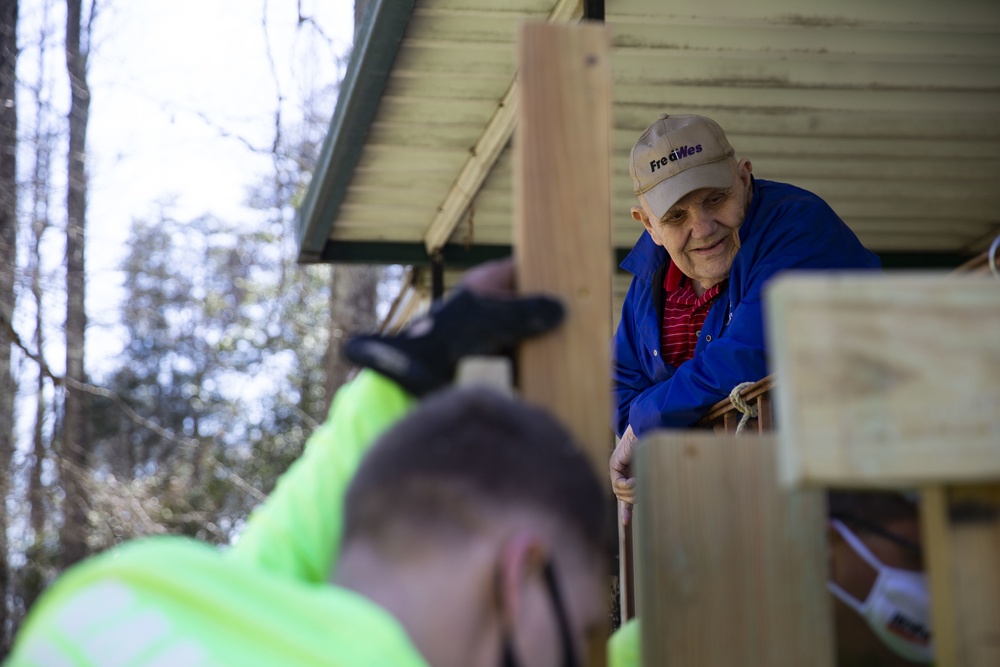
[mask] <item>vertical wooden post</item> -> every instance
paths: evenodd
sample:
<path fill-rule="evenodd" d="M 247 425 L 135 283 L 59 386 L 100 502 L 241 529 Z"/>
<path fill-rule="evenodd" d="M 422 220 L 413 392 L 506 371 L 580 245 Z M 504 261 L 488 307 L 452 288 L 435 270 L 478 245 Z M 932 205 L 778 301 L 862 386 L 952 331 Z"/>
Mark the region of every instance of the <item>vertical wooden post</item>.
<path fill-rule="evenodd" d="M 936 664 L 940 667 L 991 667 L 1000 664 L 1000 640 L 997 633 L 997 624 L 1000 617 L 1000 492 L 1000 484 L 970 484 L 949 486 L 929 485 L 922 488 L 921 514 L 923 543 L 932 603 L 932 622 Z"/>
<path fill-rule="evenodd" d="M 826 588 L 827 562 L 823 494 L 816 490 L 786 491 L 778 485 L 775 438 L 747 436 L 735 441 L 731 435 L 689 431 L 651 432 L 640 442 L 635 534 L 638 557 L 638 610 L 642 625 L 642 661 L 644 665 L 696 665 L 700 667 L 799 667 L 832 667 L 834 650 L 830 598 Z"/>
<path fill-rule="evenodd" d="M 565 324 L 554 333 L 521 346 L 518 366 L 520 391 L 526 400 L 545 406 L 570 428 L 589 453 L 602 479 L 606 481 L 612 434 L 610 428 L 610 364 L 612 253 L 610 225 L 610 133 L 611 129 L 609 33 L 601 24 L 574 25 L 530 22 L 522 25 L 519 48 L 519 82 L 521 93 L 515 144 L 515 208 L 514 239 L 519 288 L 524 293 L 543 291 L 561 297 L 569 312 Z"/>
<path fill-rule="evenodd" d="M 776 375 L 782 474 L 787 483 L 836 487 L 921 489 L 920 514 L 930 593 L 935 663 L 942 667 L 1000 665 L 996 618 L 1000 617 L 1000 442 L 1000 387 L 995 378 L 1000 349 L 1000 292 L 994 279 L 974 276 L 812 274 L 777 278 L 767 290 L 769 348 Z"/>
<path fill-rule="evenodd" d="M 929 485 L 922 488 L 920 508 L 922 539 L 926 560 L 927 575 L 932 605 L 931 611 L 935 652 L 935 664 L 941 667 L 958 667 L 958 643 L 955 624 L 955 613 L 956 603 L 954 594 L 952 553 L 948 525 L 948 510 L 945 489 L 942 485 Z"/>
<path fill-rule="evenodd" d="M 514 246 L 520 292 L 543 291 L 560 297 L 568 310 L 565 324 L 554 333 L 520 346 L 518 367 L 520 392 L 525 399 L 545 407 L 567 425 L 585 448 L 603 482 L 608 486 L 608 461 L 612 436 L 610 425 L 610 363 L 612 252 L 610 224 L 610 139 L 611 127 L 609 33 L 601 24 L 565 25 L 527 22 L 521 28 L 518 58 L 521 97 L 515 138 L 515 199 Z M 586 664 L 599 667 L 606 664 L 606 632 L 593 635 Z"/>

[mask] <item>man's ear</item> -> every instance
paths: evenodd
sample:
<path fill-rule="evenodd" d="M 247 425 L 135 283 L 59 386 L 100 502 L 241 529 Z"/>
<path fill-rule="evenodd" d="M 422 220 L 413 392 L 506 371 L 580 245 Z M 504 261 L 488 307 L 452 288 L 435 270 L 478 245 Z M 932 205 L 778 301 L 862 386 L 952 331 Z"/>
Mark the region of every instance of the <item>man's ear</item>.
<path fill-rule="evenodd" d="M 498 565 L 498 600 L 504 624 L 510 627 L 515 623 L 524 600 L 524 593 L 528 584 L 536 577 L 540 575 L 548 556 L 548 547 L 539 534 L 528 531 L 519 531 L 505 541 L 501 546 Z"/>
<path fill-rule="evenodd" d="M 657 245 L 662 245 L 658 235 L 654 234 L 651 221 L 643 208 L 639 206 L 633 206 L 630 210 L 634 220 L 641 222 L 652 239 Z"/>
<path fill-rule="evenodd" d="M 738 175 L 745 187 L 749 185 L 752 172 L 752 164 L 750 160 L 746 158 L 741 158 L 738 163 L 737 170 Z"/>

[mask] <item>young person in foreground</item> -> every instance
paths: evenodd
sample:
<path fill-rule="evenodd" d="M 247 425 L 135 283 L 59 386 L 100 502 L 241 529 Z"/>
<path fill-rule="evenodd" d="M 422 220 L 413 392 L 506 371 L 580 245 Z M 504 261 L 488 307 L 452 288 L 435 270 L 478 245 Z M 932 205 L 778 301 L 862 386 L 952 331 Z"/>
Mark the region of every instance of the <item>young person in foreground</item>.
<path fill-rule="evenodd" d="M 515 298 L 503 292 L 513 283 L 510 264 L 488 266 L 470 275 L 469 285 L 399 337 L 361 337 L 349 343 L 347 355 L 368 368 L 338 393 L 328 418 L 232 547 L 223 551 L 187 538 L 163 537 L 136 541 L 82 563 L 62 576 L 33 609 L 6 664 L 13 666 L 130 667 L 270 666 L 401 667 L 560 667 L 583 664 L 588 633 L 603 626 L 607 616 L 608 524 L 605 498 L 593 470 L 566 430 L 541 410 L 485 389 L 445 389 L 461 356 L 504 348 L 557 326 L 563 314 L 559 303 L 543 297 Z"/>

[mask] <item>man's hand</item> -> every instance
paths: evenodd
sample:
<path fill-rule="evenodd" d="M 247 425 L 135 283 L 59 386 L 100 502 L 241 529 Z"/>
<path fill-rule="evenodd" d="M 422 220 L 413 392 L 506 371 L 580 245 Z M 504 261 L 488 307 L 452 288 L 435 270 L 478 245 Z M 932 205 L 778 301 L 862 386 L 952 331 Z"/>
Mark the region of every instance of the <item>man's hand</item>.
<path fill-rule="evenodd" d="M 630 425 L 623 434 L 614 450 L 610 460 L 610 474 L 612 489 L 616 496 L 621 502 L 621 512 L 623 524 L 628 525 L 631 519 L 632 506 L 635 502 L 635 479 L 631 473 L 631 464 L 637 439 Z"/>

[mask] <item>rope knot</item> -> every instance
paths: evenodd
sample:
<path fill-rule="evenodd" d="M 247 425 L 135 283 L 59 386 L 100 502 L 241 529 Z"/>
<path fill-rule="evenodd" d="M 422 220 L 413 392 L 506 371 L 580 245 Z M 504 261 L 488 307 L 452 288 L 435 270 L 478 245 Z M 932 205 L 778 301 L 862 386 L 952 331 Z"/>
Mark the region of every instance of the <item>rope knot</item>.
<path fill-rule="evenodd" d="M 742 416 L 737 426 L 735 434 L 736 436 L 740 435 L 749 419 L 757 417 L 757 407 L 748 404 L 741 395 L 743 391 L 754 384 L 754 382 L 744 382 L 735 386 L 729 394 L 729 399 L 736 410 L 740 412 Z"/>

